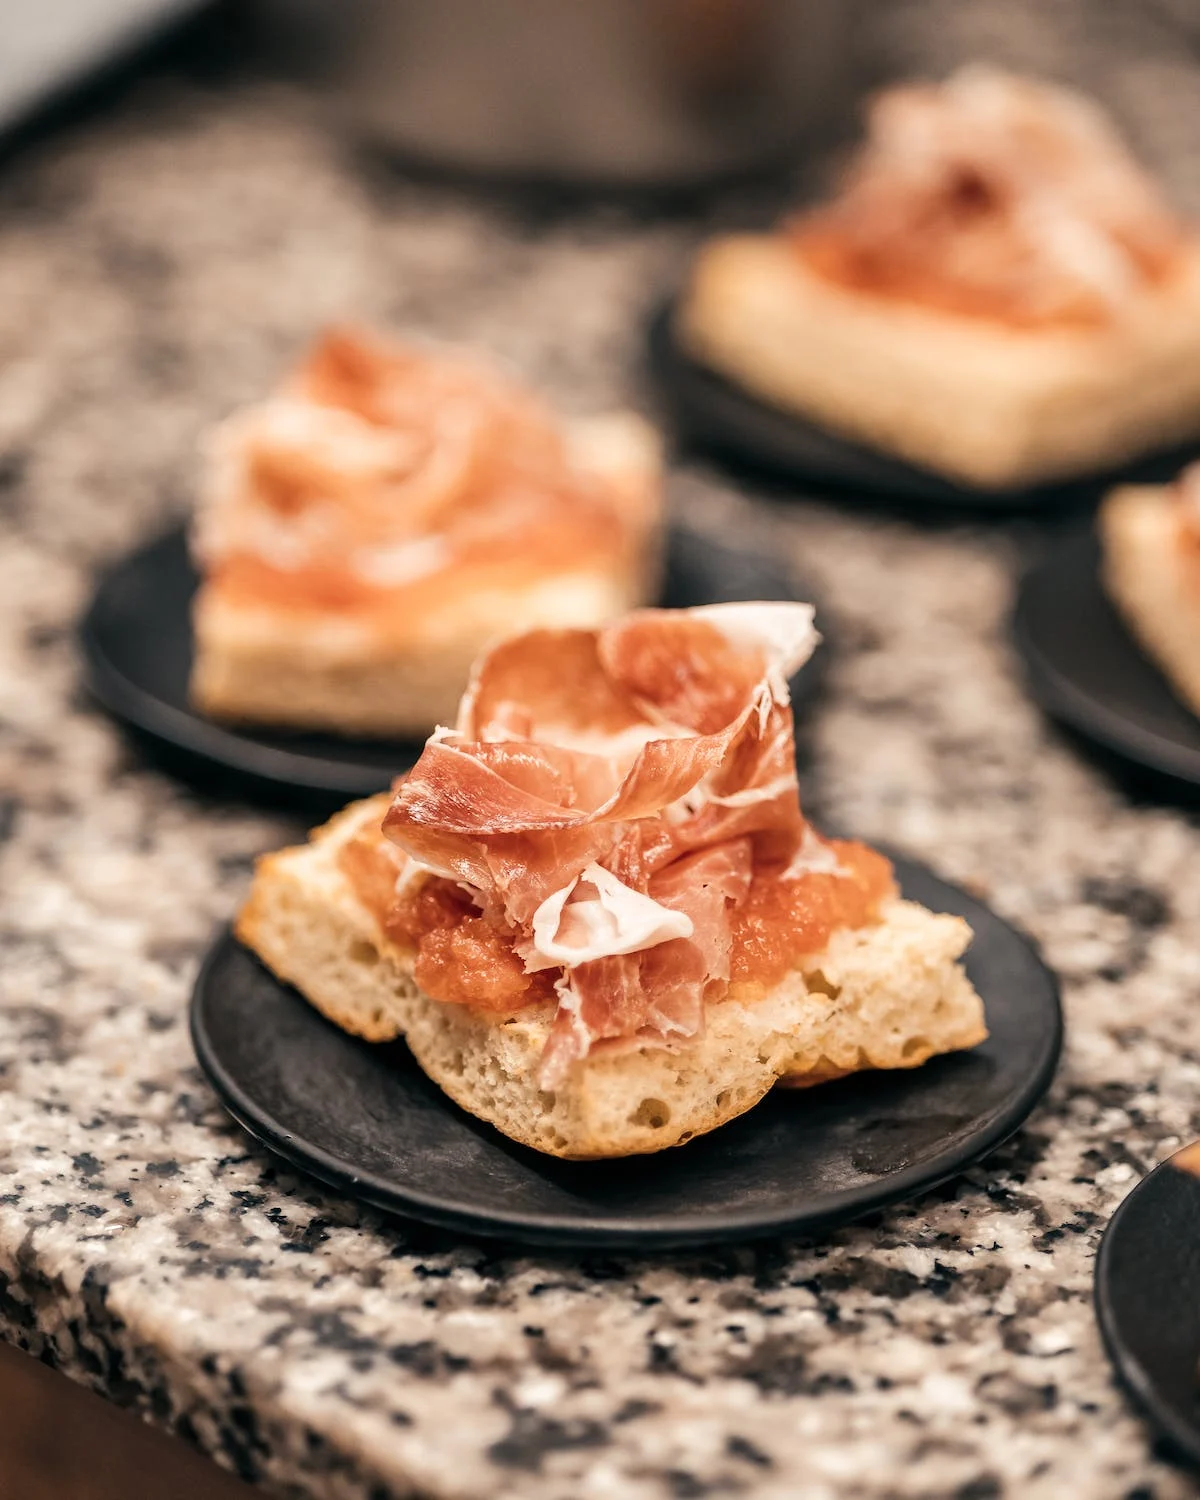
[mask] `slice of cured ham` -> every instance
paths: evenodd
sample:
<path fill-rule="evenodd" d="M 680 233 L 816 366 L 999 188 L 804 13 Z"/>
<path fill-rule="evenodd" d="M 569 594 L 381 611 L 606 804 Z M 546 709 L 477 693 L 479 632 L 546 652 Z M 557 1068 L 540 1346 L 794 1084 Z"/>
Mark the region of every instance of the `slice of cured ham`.
<path fill-rule="evenodd" d="M 243 602 L 272 601 L 281 607 L 386 613 L 400 590 L 407 595 L 402 607 L 414 610 L 417 588 L 445 588 L 450 577 L 469 590 L 498 566 L 512 579 L 533 578 L 585 556 L 620 559 L 634 556 L 653 514 L 648 495 L 632 497 L 578 460 L 567 426 L 511 380 L 459 354 L 394 346 L 353 330 L 326 332 L 282 389 L 220 425 L 209 445 L 206 484 L 194 536 L 195 552 L 206 573 Z"/>
<path fill-rule="evenodd" d="M 602 630 L 535 631 L 503 643 L 479 661 L 454 729 L 438 730 L 400 787 L 384 821 L 384 833 L 425 869 L 468 886 L 491 919 L 507 925 L 529 972 L 558 966 L 559 1009 L 542 1065 L 542 1085 L 552 1089 L 573 1063 L 599 1048 L 695 1036 L 702 1024 L 705 995 L 729 979 L 730 911 L 747 894 L 756 862 L 786 867 L 804 847 L 807 827 L 799 806 L 788 681 L 817 644 L 810 606 L 796 604 L 717 605 L 688 611 L 640 611 Z"/>
<path fill-rule="evenodd" d="M 869 113 L 868 136 L 837 200 L 794 221 L 797 246 L 816 270 L 862 289 L 903 297 L 968 315 L 995 317 L 1023 325 L 1105 321 L 1119 315 L 1145 287 L 1170 275 L 1184 244 L 1183 226 L 1100 108 L 1070 89 L 1009 75 L 988 66 L 964 68 L 939 85 L 903 85 L 880 94 Z"/>

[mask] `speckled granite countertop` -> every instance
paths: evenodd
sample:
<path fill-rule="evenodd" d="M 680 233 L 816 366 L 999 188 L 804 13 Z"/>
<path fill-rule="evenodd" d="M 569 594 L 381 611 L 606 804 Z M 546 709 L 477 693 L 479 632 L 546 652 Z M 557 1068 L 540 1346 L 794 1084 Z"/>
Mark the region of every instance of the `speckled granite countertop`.
<path fill-rule="evenodd" d="M 1132 802 L 1046 727 L 1022 695 L 1003 627 L 1019 534 L 927 529 L 780 501 L 755 511 L 719 476 L 692 468 L 675 476 L 675 504 L 704 523 L 756 530 L 792 552 L 829 599 L 839 650 L 811 740 L 816 804 L 828 819 L 911 850 L 1033 931 L 1064 980 L 1070 1043 L 1052 1096 L 1013 1142 L 962 1182 L 813 1247 L 779 1243 L 709 1255 L 575 1259 L 512 1254 L 390 1224 L 282 1170 L 224 1117 L 191 1060 L 184 1009 L 200 952 L 243 891 L 253 855 L 298 833 L 297 820 L 204 799 L 150 769 L 79 693 L 69 630 L 92 568 L 188 499 L 193 442 L 207 422 L 260 390 L 322 317 L 345 313 L 482 342 L 511 359 L 570 407 L 645 396 L 635 376 L 641 314 L 684 257 L 697 223 L 600 210 L 579 217 L 475 202 L 393 181 L 331 143 L 286 90 L 169 83 L 23 157 L 0 177 L 0 834 L 5 839 L 0 917 L 0 1333 L 285 1495 L 323 1497 L 799 1497 L 1186 1496 L 1192 1482 L 1161 1464 L 1110 1378 L 1090 1309 L 1091 1268 L 1102 1224 L 1142 1171 L 1200 1131 L 1200 1056 L 1194 1010 L 1200 979 L 1200 826 L 1185 813 Z M 1123 98 L 1143 143 L 1185 191 L 1200 134 L 1174 54 L 1161 53 Z"/>

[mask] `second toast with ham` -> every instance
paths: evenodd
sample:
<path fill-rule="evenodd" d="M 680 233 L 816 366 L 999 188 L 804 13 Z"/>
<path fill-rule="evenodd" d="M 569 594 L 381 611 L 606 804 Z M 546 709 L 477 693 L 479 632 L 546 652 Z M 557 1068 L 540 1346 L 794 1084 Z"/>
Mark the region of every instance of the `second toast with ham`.
<path fill-rule="evenodd" d="M 211 437 L 192 545 L 203 578 L 193 611 L 196 653 L 190 691 L 197 705 L 213 717 L 282 727 L 421 739 L 453 713 L 476 654 L 497 636 L 549 622 L 594 625 L 647 601 L 657 591 L 662 466 L 657 438 L 632 412 L 561 421 L 514 383 L 466 355 L 396 346 L 356 331 L 333 330 L 322 338 L 278 392 L 227 420 Z"/>

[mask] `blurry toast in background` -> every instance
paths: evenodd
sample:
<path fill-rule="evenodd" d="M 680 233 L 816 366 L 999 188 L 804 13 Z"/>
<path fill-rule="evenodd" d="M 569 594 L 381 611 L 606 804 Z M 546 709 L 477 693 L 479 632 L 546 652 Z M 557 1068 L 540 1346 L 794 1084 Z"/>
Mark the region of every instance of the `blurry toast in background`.
<path fill-rule="evenodd" d="M 423 735 L 453 715 L 474 657 L 492 637 L 541 624 L 591 625 L 645 602 L 656 592 L 661 518 L 661 458 L 656 435 L 629 412 L 561 423 L 530 394 L 465 355 L 395 347 L 358 333 L 336 331 L 323 337 L 281 390 L 221 424 L 209 444 L 192 546 L 203 580 L 194 607 L 195 662 L 190 689 L 196 705 L 215 718 L 364 735 Z"/>
<path fill-rule="evenodd" d="M 1200 241 L 1180 222 L 1097 105 L 1066 89 L 974 66 L 937 85 L 905 85 L 880 94 L 869 114 L 867 136 L 838 195 L 767 234 L 720 237 L 701 249 L 677 315 L 677 336 L 693 357 L 760 397 L 855 441 L 970 486 L 1000 489 L 1026 487 L 1093 472 L 1200 434 Z"/>

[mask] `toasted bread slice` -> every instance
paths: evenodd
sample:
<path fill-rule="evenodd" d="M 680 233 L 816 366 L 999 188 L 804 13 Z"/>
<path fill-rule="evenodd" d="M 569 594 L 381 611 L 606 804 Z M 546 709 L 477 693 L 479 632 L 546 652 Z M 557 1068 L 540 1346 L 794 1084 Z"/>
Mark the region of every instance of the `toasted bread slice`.
<path fill-rule="evenodd" d="M 388 799 L 380 796 L 351 806 L 312 836 L 309 844 L 263 857 L 237 925 L 237 936 L 336 1025 L 374 1042 L 404 1036 L 418 1063 L 457 1103 L 523 1144 L 553 1155 L 581 1159 L 654 1152 L 711 1130 L 751 1108 L 778 1080 L 801 1086 L 869 1068 L 915 1067 L 935 1054 L 974 1046 L 986 1037 L 981 1000 L 957 961 L 971 939 L 967 923 L 902 900 L 890 900 L 876 925 L 839 931 L 821 953 L 797 956 L 795 971 L 776 989 L 764 994 L 734 995 L 708 1007 L 704 1035 L 675 1050 L 649 1045 L 576 1063 L 567 1084 L 552 1094 L 539 1090 L 536 1070 L 553 1018 L 552 1006 L 524 1012 L 516 1019 L 498 1021 L 463 1006 L 443 1004 L 423 995 L 412 978 L 410 958 L 385 939 L 339 869 L 338 848 L 360 828 L 382 818 Z"/>
<path fill-rule="evenodd" d="M 436 603 L 407 620 L 403 639 L 377 633 L 369 622 L 334 611 L 300 613 L 231 601 L 213 584 L 203 585 L 193 608 L 195 658 L 189 692 L 198 709 L 217 718 L 301 729 L 322 729 L 367 736 L 425 736 L 439 723 L 452 721 L 474 659 L 494 638 L 543 626 L 594 626 L 651 600 L 657 592 L 660 566 L 659 503 L 661 456 L 657 439 L 647 424 L 631 413 L 615 413 L 570 424 L 570 442 L 577 463 L 629 498 L 629 512 L 641 525 L 641 545 L 630 549 L 630 562 L 582 556 L 570 571 L 552 571 L 530 582 L 527 570 L 515 576 L 511 585 L 455 592 L 452 577 Z"/>
<path fill-rule="evenodd" d="M 1124 487 L 1111 492 L 1101 508 L 1099 520 L 1103 549 L 1103 577 L 1106 588 L 1132 633 L 1168 679 L 1180 700 L 1194 713 L 1200 716 L 1200 568 L 1181 547 L 1175 495 L 1168 487 Z"/>
<path fill-rule="evenodd" d="M 1140 295 L 1121 317 L 1103 325 L 1023 328 L 842 287 L 810 270 L 782 235 L 719 238 L 701 251 L 677 317 L 677 335 L 691 355 L 755 395 L 854 441 L 970 486 L 995 489 L 1028 487 L 1102 469 L 1200 434 L 1200 250 L 1192 249 L 1175 275 Z"/>

